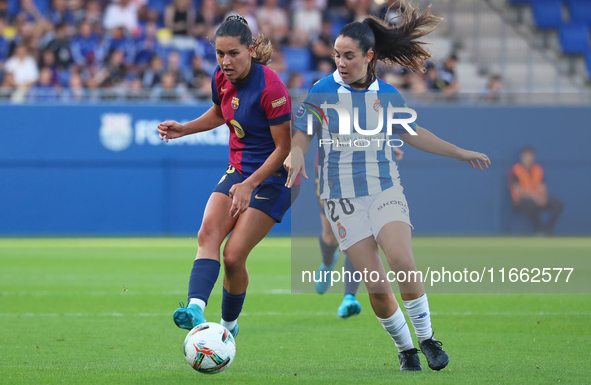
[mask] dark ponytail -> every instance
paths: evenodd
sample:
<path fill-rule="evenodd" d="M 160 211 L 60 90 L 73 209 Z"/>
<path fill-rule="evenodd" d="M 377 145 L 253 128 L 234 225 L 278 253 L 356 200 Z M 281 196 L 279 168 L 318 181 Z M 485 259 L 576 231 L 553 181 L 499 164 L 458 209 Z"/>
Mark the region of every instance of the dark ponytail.
<path fill-rule="evenodd" d="M 253 60 L 260 64 L 265 65 L 270 61 L 273 49 L 271 42 L 267 41 L 261 33 L 258 33 L 257 37 L 253 39 L 251 31 L 245 18 L 238 15 L 231 15 L 225 20 L 217 30 L 215 34 L 215 38 L 220 37 L 235 37 L 239 39 L 240 44 L 250 47 L 252 44 L 254 48 L 254 53 Z"/>
<path fill-rule="evenodd" d="M 368 72 L 364 81 L 357 85 L 361 87 L 369 87 L 376 79 L 376 65 L 378 60 L 391 64 L 397 64 L 412 70 L 424 72 L 423 62 L 431 57 L 430 52 L 424 47 L 425 43 L 416 40 L 432 32 L 438 25 L 442 19 L 431 14 L 431 5 L 420 16 L 416 9 L 408 5 L 400 16 L 396 26 L 390 26 L 387 18 L 388 12 L 382 21 L 372 16 L 361 22 L 354 22 L 347 25 L 340 31 L 338 36 L 348 37 L 356 41 L 365 55 L 372 48 L 375 54 L 368 66 Z"/>

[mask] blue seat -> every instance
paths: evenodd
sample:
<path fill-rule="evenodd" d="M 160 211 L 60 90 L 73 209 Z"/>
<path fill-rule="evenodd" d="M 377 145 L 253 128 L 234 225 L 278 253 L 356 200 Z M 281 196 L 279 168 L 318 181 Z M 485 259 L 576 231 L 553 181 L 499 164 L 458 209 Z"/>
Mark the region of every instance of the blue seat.
<path fill-rule="evenodd" d="M 539 29 L 555 29 L 563 24 L 562 17 L 562 4 L 560 0 L 537 0 L 532 3 L 532 8 L 535 26 Z"/>
<path fill-rule="evenodd" d="M 587 26 L 591 26 L 591 0 L 578 0 L 576 1 L 572 0 L 569 2 L 570 18 L 571 22 L 578 23 L 583 23 L 587 25 Z"/>
<path fill-rule="evenodd" d="M 559 30 L 559 39 L 562 52 L 567 55 L 581 55 L 586 53 L 589 49 L 589 30 L 585 24 L 574 24 L 572 23 L 561 26 Z"/>
<path fill-rule="evenodd" d="M 312 59 L 311 54 L 308 48 L 302 47 L 284 47 L 283 52 L 289 71 L 294 72 L 304 72 L 310 70 L 312 65 Z"/>

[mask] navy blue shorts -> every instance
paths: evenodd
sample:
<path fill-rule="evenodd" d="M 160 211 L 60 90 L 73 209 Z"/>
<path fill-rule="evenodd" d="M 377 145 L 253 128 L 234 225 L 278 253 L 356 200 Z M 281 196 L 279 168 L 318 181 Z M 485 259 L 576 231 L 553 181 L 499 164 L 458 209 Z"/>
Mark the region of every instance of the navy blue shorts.
<path fill-rule="evenodd" d="M 249 206 L 257 209 L 267 214 L 279 223 L 299 193 L 300 185 L 288 188 L 281 184 L 264 182 L 256 187 L 253 191 Z M 229 166 L 224 175 L 214 190 L 214 192 L 219 192 L 229 196 L 229 191 L 234 184 L 242 183 L 246 178 L 231 166 Z"/>

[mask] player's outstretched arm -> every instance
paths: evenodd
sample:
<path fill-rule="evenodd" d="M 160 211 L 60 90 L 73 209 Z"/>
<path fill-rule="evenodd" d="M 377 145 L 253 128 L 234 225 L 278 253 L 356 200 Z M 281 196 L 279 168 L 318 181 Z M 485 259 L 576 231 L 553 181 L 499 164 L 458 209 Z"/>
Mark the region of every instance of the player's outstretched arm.
<path fill-rule="evenodd" d="M 304 131 L 296 131 L 293 136 L 291 143 L 291 151 L 285 160 L 283 165 L 288 172 L 288 175 L 285 187 L 291 188 L 296 179 L 299 172 L 301 171 L 304 178 L 308 180 L 308 177 L 305 168 L 304 156 L 307 152 L 311 143 L 311 139 Z"/>
<path fill-rule="evenodd" d="M 192 121 L 182 124 L 175 121 L 166 121 L 159 124 L 158 129 L 159 135 L 161 140 L 166 140 L 167 143 L 169 139 L 179 138 L 183 136 L 206 131 L 213 129 L 221 125 L 225 122 L 219 105 L 215 104 L 211 108 L 200 117 Z"/>
<path fill-rule="evenodd" d="M 420 150 L 434 154 L 449 157 L 468 162 L 472 168 L 477 168 L 481 171 L 486 168 L 491 164 L 490 160 L 486 154 L 462 149 L 439 138 L 429 131 L 421 127 L 418 126 L 416 131 L 418 135 L 400 134 L 399 135 L 404 142 Z"/>

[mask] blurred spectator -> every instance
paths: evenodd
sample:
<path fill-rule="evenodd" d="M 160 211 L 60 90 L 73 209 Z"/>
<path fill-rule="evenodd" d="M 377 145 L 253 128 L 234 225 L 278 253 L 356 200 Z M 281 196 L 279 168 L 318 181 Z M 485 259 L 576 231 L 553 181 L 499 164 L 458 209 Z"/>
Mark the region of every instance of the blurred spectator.
<path fill-rule="evenodd" d="M 302 8 L 296 10 L 293 15 L 293 32 L 291 44 L 295 46 L 307 46 L 312 35 L 320 34 L 322 23 L 322 14 L 315 6 L 314 0 L 305 0 Z"/>
<path fill-rule="evenodd" d="M 259 8 L 258 12 L 256 14 L 257 20 L 261 33 L 272 40 L 274 44 L 283 44 L 287 36 L 289 23 L 286 11 L 278 6 L 278 0 L 264 0 L 264 6 Z"/>
<path fill-rule="evenodd" d="M 149 63 L 153 56 L 157 55 L 161 55 L 163 50 L 158 40 L 157 35 L 158 28 L 156 22 L 151 21 L 146 24 L 144 29 L 144 33 L 138 38 L 135 41 L 135 45 L 137 52 L 135 57 L 134 64 L 139 65 L 142 71 Z"/>
<path fill-rule="evenodd" d="M 55 25 L 65 23 L 70 25 L 74 25 L 74 16 L 71 11 L 67 9 L 66 4 L 66 0 L 52 0 L 52 5 L 49 12 L 48 19 Z"/>
<path fill-rule="evenodd" d="M 122 27 L 115 27 L 106 35 L 104 43 L 104 48 L 105 52 L 109 55 L 112 51 L 117 50 L 121 51 L 123 54 L 124 60 L 127 65 L 132 65 L 134 61 L 135 57 L 135 45 L 133 39 L 126 34 L 126 30 Z"/>
<path fill-rule="evenodd" d="M 253 5 L 250 0 L 234 0 L 231 5 L 231 10 L 225 15 L 224 19 L 232 15 L 240 15 L 245 18 L 252 33 L 255 38 L 258 33 L 258 26 L 256 18 L 253 13 Z"/>
<path fill-rule="evenodd" d="M 311 49 L 313 54 L 314 64 L 314 68 L 319 71 L 322 62 L 326 62 L 330 64 L 331 72 L 337 69 L 333 58 L 334 48 L 333 48 L 335 40 L 332 35 L 332 22 L 328 19 L 323 19 L 320 33 L 312 38 Z"/>
<path fill-rule="evenodd" d="M 436 66 L 431 62 L 429 62 L 426 67 L 426 71 L 424 75 L 425 83 L 428 90 L 441 92 L 445 87 L 445 82 L 439 78 L 439 72 Z"/>
<path fill-rule="evenodd" d="M 354 9 L 354 21 L 362 22 L 364 19 L 370 16 L 370 12 L 372 5 L 372 0 L 358 0 L 355 2 Z"/>
<path fill-rule="evenodd" d="M 280 47 L 275 47 L 273 50 L 270 63 L 269 62 L 268 67 L 272 69 L 276 72 L 283 72 L 287 70 L 287 65 L 284 54 L 283 53 L 279 48 Z"/>
<path fill-rule="evenodd" d="M 84 87 L 82 78 L 78 72 L 73 72 L 69 78 L 68 84 L 68 88 L 64 94 L 64 100 L 71 102 L 78 101 L 83 101 L 87 100 L 88 96 L 88 91 Z"/>
<path fill-rule="evenodd" d="M 14 55 L 6 61 L 5 68 L 6 72 L 13 75 L 14 83 L 15 87 L 22 87 L 27 88 L 34 84 L 39 79 L 39 71 L 36 63 L 33 57 L 29 55 L 27 48 L 23 44 L 16 47 Z"/>
<path fill-rule="evenodd" d="M 29 90 L 29 99 L 32 101 L 42 102 L 45 101 L 58 101 L 58 94 L 54 88 L 53 79 L 53 75 L 51 69 L 47 67 L 43 67 L 40 72 L 38 83 Z"/>
<path fill-rule="evenodd" d="M 17 17 L 22 19 L 27 22 L 32 22 L 40 20 L 44 17 L 38 9 L 34 1 L 32 0 L 20 0 L 20 11 Z"/>
<path fill-rule="evenodd" d="M 192 89 L 199 89 L 203 87 L 204 83 L 209 87 L 211 83 L 211 77 L 208 72 L 205 71 L 202 66 L 202 60 L 198 55 L 193 55 L 191 63 L 192 64 L 191 73 L 191 80 L 188 86 Z"/>
<path fill-rule="evenodd" d="M 190 77 L 186 69 L 181 62 L 181 57 L 178 51 L 172 51 L 168 53 L 166 67 L 166 72 L 174 74 L 176 84 L 181 84 L 186 85 Z"/>
<path fill-rule="evenodd" d="M 83 8 L 83 1 L 81 0 L 68 0 L 68 9 L 72 17 L 73 21 L 73 25 L 79 25 L 85 18 L 85 11 Z"/>
<path fill-rule="evenodd" d="M 297 72 L 291 72 L 288 80 L 286 84 L 286 88 L 289 90 L 299 90 L 303 88 L 304 84 L 304 79 L 301 73 Z"/>
<path fill-rule="evenodd" d="M 530 219 L 534 226 L 536 233 L 542 235 L 548 235 L 552 234 L 555 224 L 561 213 L 563 206 L 562 200 L 556 197 L 548 195 L 547 188 L 543 180 L 544 175 L 542 167 L 535 163 L 535 154 L 534 149 L 530 147 L 526 147 L 521 151 L 520 158 L 520 162 L 514 165 L 508 173 L 509 188 L 511 192 L 514 209 L 525 214 Z M 542 224 L 540 217 L 541 212 L 547 210 L 551 213 L 547 223 Z"/>
<path fill-rule="evenodd" d="M 82 66 L 93 64 L 102 61 L 104 53 L 103 52 L 99 36 L 93 33 L 91 24 L 86 19 L 78 26 L 78 34 L 72 39 L 71 46 L 71 51 L 74 62 L 79 65 Z"/>
<path fill-rule="evenodd" d="M 0 70 L 1 72 L 3 66 L 3 62 L 5 61 L 8 56 L 8 52 L 9 44 L 8 42 L 3 35 L 2 32 L 4 29 L 4 21 L 1 17 L 0 20 Z M 2 0 L 0 0 L 1 3 Z"/>
<path fill-rule="evenodd" d="M 56 59 L 56 63 L 59 69 L 64 69 L 71 63 L 72 59 L 70 49 L 70 38 L 68 34 L 68 26 L 64 23 L 60 23 L 56 28 L 56 32 L 54 37 L 49 42 L 46 47 L 46 48 L 54 53 Z"/>
<path fill-rule="evenodd" d="M 118 27 L 124 27 L 129 34 L 134 34 L 138 25 L 138 9 L 136 5 L 129 0 L 118 0 L 117 2 L 113 2 L 106 8 L 102 26 L 109 30 Z"/>
<path fill-rule="evenodd" d="M 0 21 L 4 21 L 4 20 L 8 21 L 9 20 L 8 7 L 8 0 L 0 0 Z"/>
<path fill-rule="evenodd" d="M 502 84 L 502 77 L 499 75 L 492 75 L 489 79 L 486 85 L 483 90 L 484 96 L 483 94 L 482 100 L 486 102 L 497 102 L 501 100 Z"/>
<path fill-rule="evenodd" d="M 42 54 L 38 64 L 38 68 L 46 68 L 50 70 L 52 76 L 51 79 L 51 84 L 55 86 L 59 84 L 60 74 L 56 64 L 55 54 L 49 50 L 44 50 Z"/>
<path fill-rule="evenodd" d="M 194 31 L 195 36 L 204 38 L 209 36 L 209 35 L 213 36 L 215 26 L 223 21 L 222 16 L 218 13 L 218 9 L 215 0 L 203 0 L 202 2 L 201 9 L 197 16 Z"/>
<path fill-rule="evenodd" d="M 175 0 L 165 8 L 165 27 L 171 30 L 174 35 L 181 35 L 185 36 L 189 35 L 193 28 L 196 18 L 196 13 L 191 0 Z"/>
<path fill-rule="evenodd" d="M 135 101 L 147 100 L 148 96 L 146 92 L 142 86 L 142 80 L 138 77 L 134 77 L 131 81 L 125 96 L 126 100 Z"/>
<path fill-rule="evenodd" d="M 85 14 L 85 19 L 92 25 L 102 25 L 102 18 L 101 5 L 98 0 L 92 0 L 86 3 Z"/>
<path fill-rule="evenodd" d="M 101 87 L 112 87 L 120 85 L 122 83 L 126 76 L 124 57 L 125 55 L 123 51 L 118 49 L 114 49 L 109 55 L 108 60 L 105 66 L 99 70 L 97 81 L 98 81 Z"/>
<path fill-rule="evenodd" d="M 182 84 L 177 84 L 175 78 L 176 74 L 173 72 L 166 72 L 162 77 L 162 81 L 160 85 L 155 88 L 152 94 L 152 99 L 159 101 L 177 101 L 183 99 L 185 89 Z"/>
<path fill-rule="evenodd" d="M 0 83 L 0 100 L 4 100 L 12 98 L 11 97 L 11 96 L 15 90 L 15 86 L 14 77 L 12 73 L 8 72 L 5 72 L 2 81 L 2 83 Z"/>
<path fill-rule="evenodd" d="M 399 16 L 404 12 L 405 8 L 404 4 L 402 4 L 400 0 L 389 0 L 381 5 L 378 9 L 376 13 L 379 19 L 384 19 L 385 16 L 390 25 L 397 25 L 400 21 Z"/>
<path fill-rule="evenodd" d="M 456 55 L 452 54 L 444 61 L 443 65 L 439 70 L 438 78 L 443 82 L 444 86 L 441 90 L 444 93 L 454 93 L 458 91 L 460 86 L 458 80 L 456 76 L 455 70 L 457 66 L 458 59 Z"/>
<path fill-rule="evenodd" d="M 142 76 L 142 81 L 143 87 L 150 88 L 155 86 L 160 83 L 162 75 L 164 74 L 164 66 L 162 58 L 159 56 L 153 56 L 150 62 L 149 68 L 145 70 Z"/>

